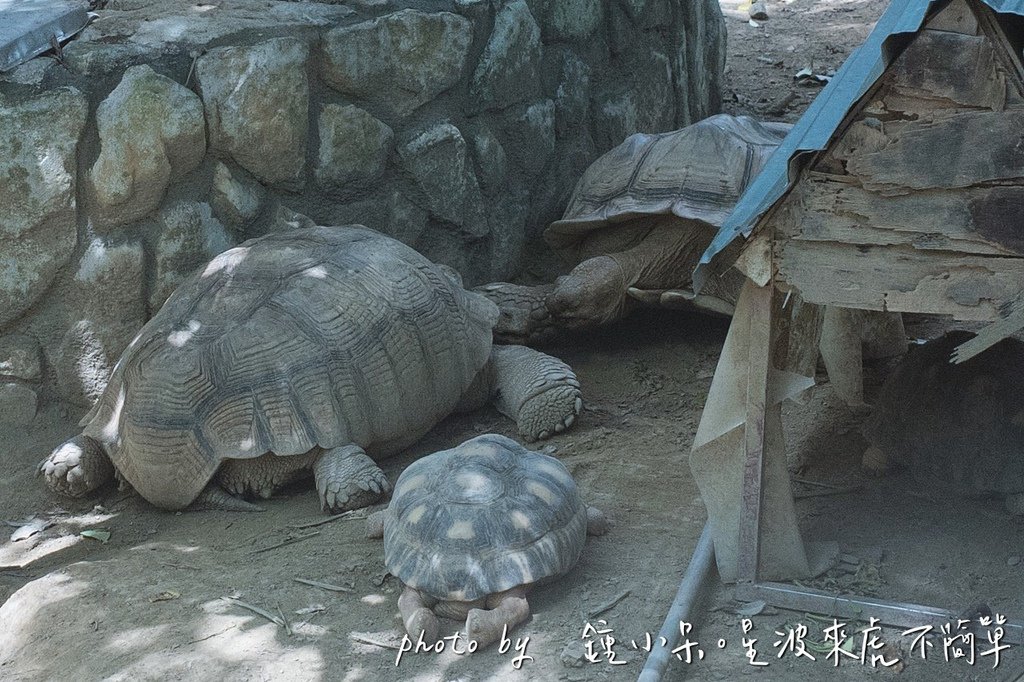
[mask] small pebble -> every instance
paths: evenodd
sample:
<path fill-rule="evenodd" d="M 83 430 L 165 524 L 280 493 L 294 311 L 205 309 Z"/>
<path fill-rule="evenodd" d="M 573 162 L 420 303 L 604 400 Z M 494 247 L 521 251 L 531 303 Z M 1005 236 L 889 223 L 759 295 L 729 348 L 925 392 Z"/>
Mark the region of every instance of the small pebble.
<path fill-rule="evenodd" d="M 1008 557 L 1007 564 L 1010 566 L 1017 566 L 1021 561 L 1021 557 L 1016 555 Z"/>
<path fill-rule="evenodd" d="M 582 642 L 575 641 L 569 643 L 562 651 L 560 655 L 560 660 L 563 666 L 567 667 L 576 668 L 583 667 L 586 661 L 586 651 Z"/>

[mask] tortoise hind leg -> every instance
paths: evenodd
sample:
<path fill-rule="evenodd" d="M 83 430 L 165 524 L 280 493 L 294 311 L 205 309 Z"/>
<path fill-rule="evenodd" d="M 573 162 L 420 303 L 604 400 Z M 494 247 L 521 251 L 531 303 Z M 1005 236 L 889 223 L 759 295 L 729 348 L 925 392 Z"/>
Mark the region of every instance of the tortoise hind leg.
<path fill-rule="evenodd" d="M 582 409 L 579 382 L 570 367 L 556 358 L 522 346 L 493 346 L 490 360 L 494 371 L 495 405 L 499 411 L 516 421 L 521 435 L 528 441 L 546 438 L 569 427 Z"/>
<path fill-rule="evenodd" d="M 421 636 L 424 642 L 431 645 L 438 641 L 439 622 L 436 616 L 431 610 L 432 603 L 426 601 L 420 592 L 406 585 L 398 600 L 399 608 L 405 628 L 410 637 L 417 638 Z"/>
<path fill-rule="evenodd" d="M 233 495 L 216 483 L 212 482 L 206 486 L 189 506 L 189 510 L 196 511 L 226 511 L 249 512 L 264 512 L 264 508 L 246 501 L 239 497 Z"/>
<path fill-rule="evenodd" d="M 87 436 L 81 434 L 66 441 L 52 451 L 50 455 L 38 465 L 37 474 L 42 474 L 46 484 L 53 491 L 71 497 L 80 497 L 114 479 L 115 471 L 112 463 L 100 443 Z"/>
<path fill-rule="evenodd" d="M 467 639 L 476 641 L 479 648 L 484 648 L 502 637 L 506 627 L 509 631 L 526 620 L 531 614 L 524 590 L 520 587 L 488 597 L 487 602 L 489 609 L 470 609 L 466 621 L 466 633 Z"/>
<path fill-rule="evenodd" d="M 317 490 L 321 501 L 322 509 L 331 513 L 338 513 L 364 507 L 374 503 L 392 488 L 380 468 L 362 449 L 354 444 L 323 451 L 313 466 Z"/>

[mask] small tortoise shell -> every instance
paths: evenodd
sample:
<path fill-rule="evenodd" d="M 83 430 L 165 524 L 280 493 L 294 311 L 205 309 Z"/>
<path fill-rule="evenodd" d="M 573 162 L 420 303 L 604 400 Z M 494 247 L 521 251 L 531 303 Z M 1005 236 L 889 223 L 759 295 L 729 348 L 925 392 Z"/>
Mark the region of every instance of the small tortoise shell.
<path fill-rule="evenodd" d="M 469 601 L 565 573 L 577 562 L 586 539 L 587 511 L 571 475 L 556 458 L 530 451 L 503 435 L 487 434 L 413 462 L 399 477 L 384 522 L 385 559 L 388 570 L 409 586 L 442 600 Z"/>

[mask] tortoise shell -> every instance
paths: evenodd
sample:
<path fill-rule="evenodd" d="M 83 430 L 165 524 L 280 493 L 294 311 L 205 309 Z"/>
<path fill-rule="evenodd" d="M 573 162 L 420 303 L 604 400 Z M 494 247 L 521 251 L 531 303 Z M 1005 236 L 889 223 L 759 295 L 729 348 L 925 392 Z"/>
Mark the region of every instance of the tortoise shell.
<path fill-rule="evenodd" d="M 409 586 L 442 600 L 469 601 L 565 573 L 577 562 L 586 540 L 587 509 L 570 474 L 557 458 L 531 451 L 503 436 L 488 433 L 468 441 L 455 448 L 430 455 L 411 464 L 399 477 L 384 522 L 385 562 L 389 571 Z"/>
<path fill-rule="evenodd" d="M 975 335 L 965 331 L 955 331 L 910 350 L 901 363 L 883 384 L 873 410 L 863 429 L 866 439 L 881 450 L 892 463 L 906 466 L 914 480 L 924 489 L 933 493 L 972 496 L 994 493 L 1013 494 L 1024 492 L 1024 389 L 1020 379 L 1024 374 L 1024 342 L 1009 337 L 962 364 L 950 364 L 950 355 L 956 347 Z"/>
<path fill-rule="evenodd" d="M 791 128 L 790 124 L 761 122 L 749 117 L 719 114 L 672 132 L 657 134 L 634 134 L 592 163 L 577 184 L 562 219 L 552 223 L 543 236 L 554 248 L 569 249 L 596 229 L 642 216 L 669 214 L 719 227 L 732 210 L 744 190 Z"/>
<path fill-rule="evenodd" d="M 190 504 L 226 458 L 254 458 L 269 452 L 282 456 L 304 454 L 315 446 L 330 448 L 354 443 L 371 452 L 390 453 L 415 441 L 451 411 L 489 357 L 496 307 L 481 296 L 463 290 L 430 261 L 406 245 L 361 226 L 303 228 L 251 240 L 219 255 L 180 286 L 123 353 L 101 398 L 82 422 L 85 434 L 103 443 L 119 473 L 149 502 L 172 510 Z"/>

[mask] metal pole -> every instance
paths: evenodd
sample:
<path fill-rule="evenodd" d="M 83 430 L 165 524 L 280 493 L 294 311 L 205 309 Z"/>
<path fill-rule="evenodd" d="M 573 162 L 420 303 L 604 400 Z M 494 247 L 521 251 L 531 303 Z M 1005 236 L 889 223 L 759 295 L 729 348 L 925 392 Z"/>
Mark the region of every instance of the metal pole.
<path fill-rule="evenodd" d="M 703 584 L 711 568 L 714 555 L 710 519 L 705 525 L 675 597 L 658 636 L 657 643 L 664 638 L 666 642 L 665 646 L 653 645 L 637 682 L 659 682 L 670 659 L 672 649 L 677 646 L 680 635 L 679 622 L 688 620 L 690 612 L 700 593 Z"/>

